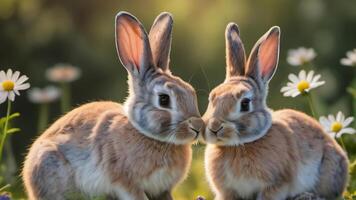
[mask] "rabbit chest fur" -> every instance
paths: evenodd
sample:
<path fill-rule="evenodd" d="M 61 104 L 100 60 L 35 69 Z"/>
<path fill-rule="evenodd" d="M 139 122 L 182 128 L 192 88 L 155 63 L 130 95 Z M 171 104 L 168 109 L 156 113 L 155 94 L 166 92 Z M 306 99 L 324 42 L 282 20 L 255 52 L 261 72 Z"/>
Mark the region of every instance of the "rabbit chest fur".
<path fill-rule="evenodd" d="M 41 185 L 41 179 L 45 177 L 43 173 L 49 176 L 53 175 L 55 169 L 57 173 L 52 182 L 62 181 L 61 189 L 53 186 L 52 190 L 65 191 L 81 191 L 87 194 L 95 195 L 102 194 L 114 194 L 129 199 L 136 199 L 130 196 L 136 188 L 140 188 L 150 195 L 158 195 L 170 189 L 184 178 L 191 161 L 191 150 L 190 145 L 176 145 L 160 142 L 149 138 L 137 132 L 124 115 L 120 104 L 109 102 L 95 102 L 80 107 L 70 112 L 55 123 L 35 142 L 26 160 L 23 173 L 25 184 L 32 184 L 36 182 L 39 192 L 44 192 L 49 185 Z"/>

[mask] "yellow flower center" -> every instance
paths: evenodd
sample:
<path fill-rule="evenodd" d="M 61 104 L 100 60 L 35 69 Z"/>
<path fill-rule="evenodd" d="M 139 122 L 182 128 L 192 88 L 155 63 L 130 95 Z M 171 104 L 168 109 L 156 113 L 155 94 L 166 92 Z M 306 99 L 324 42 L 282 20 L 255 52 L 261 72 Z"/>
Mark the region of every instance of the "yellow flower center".
<path fill-rule="evenodd" d="M 309 89 L 310 87 L 310 86 L 309 82 L 308 82 L 304 80 L 303 80 L 299 82 L 297 86 L 297 89 L 302 93 L 304 93 L 306 89 Z"/>
<path fill-rule="evenodd" d="M 333 122 L 331 126 L 331 131 L 335 132 L 336 133 L 337 133 L 343 128 L 341 123 L 339 122 Z"/>
<path fill-rule="evenodd" d="M 6 91 L 12 91 L 13 90 L 15 85 L 13 81 L 7 80 L 3 82 L 2 85 L 3 89 Z"/>
<path fill-rule="evenodd" d="M 300 61 L 303 65 L 307 63 L 307 59 L 304 57 L 300 57 Z"/>

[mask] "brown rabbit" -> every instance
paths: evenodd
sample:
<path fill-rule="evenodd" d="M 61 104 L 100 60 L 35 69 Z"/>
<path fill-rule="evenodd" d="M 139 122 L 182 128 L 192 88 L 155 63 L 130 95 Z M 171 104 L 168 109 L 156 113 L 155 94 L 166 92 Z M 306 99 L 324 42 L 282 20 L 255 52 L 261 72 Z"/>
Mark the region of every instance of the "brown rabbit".
<path fill-rule="evenodd" d="M 121 12 L 116 16 L 116 41 L 118 54 L 122 63 L 129 73 L 129 95 L 124 105 L 112 102 L 97 102 L 89 103 L 73 110 L 58 120 L 43 133 L 34 143 L 30 149 L 24 164 L 23 175 L 23 180 L 30 199 L 44 199 L 51 200 L 74 199 L 70 195 L 79 192 L 89 196 L 103 195 L 122 200 L 167 199 L 172 199 L 171 191 L 173 187 L 185 178 L 190 165 L 192 155 L 191 143 L 195 141 L 204 125 L 198 110 L 196 93 L 190 85 L 179 78 L 172 75 L 168 67 L 171 41 L 172 19 L 170 14 L 163 13 L 157 17 L 148 36 L 139 21 L 129 13 Z"/>
<path fill-rule="evenodd" d="M 212 189 L 216 195 L 216 200 L 250 199 L 269 200 L 282 200 L 304 192 L 311 192 L 328 199 L 335 199 L 341 195 L 346 187 L 348 172 L 348 159 L 346 154 L 336 142 L 325 133 L 317 121 L 303 113 L 293 110 L 287 109 L 274 112 L 267 107 L 266 102 L 269 81 L 272 77 L 276 69 L 279 55 L 280 31 L 279 27 L 272 27 L 255 45 L 246 63 L 245 56 L 245 51 L 239 35 L 238 25 L 231 23 L 226 28 L 226 78 L 224 82 L 211 91 L 209 98 L 209 106 L 203 118 L 206 124 L 206 130 L 202 138 L 208 143 L 205 154 L 205 160 L 206 174 Z"/>

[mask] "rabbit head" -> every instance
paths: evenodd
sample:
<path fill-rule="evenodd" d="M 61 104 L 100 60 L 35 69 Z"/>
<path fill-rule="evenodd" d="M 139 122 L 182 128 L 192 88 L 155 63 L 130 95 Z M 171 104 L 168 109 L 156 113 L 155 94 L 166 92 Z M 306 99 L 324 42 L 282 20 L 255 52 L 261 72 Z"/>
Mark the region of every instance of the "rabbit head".
<path fill-rule="evenodd" d="M 170 13 L 162 13 L 156 19 L 148 35 L 140 22 L 133 16 L 126 12 L 120 12 L 116 17 L 116 41 L 117 51 L 121 62 L 128 72 L 129 95 L 124 105 L 126 114 L 134 127 L 148 137 L 164 142 L 179 144 L 185 144 L 190 143 L 195 140 L 203 129 L 204 123 L 198 110 L 196 93 L 193 87 L 178 77 L 172 75 L 169 68 L 169 59 L 171 43 L 171 35 L 173 22 Z"/>
<path fill-rule="evenodd" d="M 226 43 L 226 78 L 224 82 L 212 90 L 209 96 L 209 104 L 206 112 L 203 117 L 206 124 L 206 129 L 203 138 L 206 142 L 221 145 L 238 145 L 254 141 L 260 138 L 267 132 L 271 125 L 271 115 L 266 103 L 266 99 L 269 81 L 272 77 L 277 67 L 279 54 L 280 32 L 279 27 L 273 27 L 259 39 L 253 48 L 247 61 L 246 62 L 244 46 L 240 38 L 238 26 L 233 23 L 229 23 L 225 31 Z"/>

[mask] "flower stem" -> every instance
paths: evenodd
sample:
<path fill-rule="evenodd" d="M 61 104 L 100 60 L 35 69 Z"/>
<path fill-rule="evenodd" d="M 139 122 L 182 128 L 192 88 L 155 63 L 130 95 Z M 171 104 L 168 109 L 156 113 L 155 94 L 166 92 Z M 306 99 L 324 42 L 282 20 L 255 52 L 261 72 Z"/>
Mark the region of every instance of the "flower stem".
<path fill-rule="evenodd" d="M 2 160 L 3 149 L 4 147 L 4 143 L 6 139 L 7 134 L 7 130 L 9 119 L 11 108 L 11 102 L 8 98 L 8 102 L 7 109 L 6 118 L 4 126 L 2 136 L 1 134 L 0 150 L 0 164 Z"/>
<path fill-rule="evenodd" d="M 45 129 L 48 123 L 48 104 L 46 103 L 42 104 L 41 104 L 39 108 L 39 112 L 38 127 L 38 131 L 37 129 L 38 133 L 39 133 Z"/>
<path fill-rule="evenodd" d="M 0 189 L 0 193 L 1 192 L 10 187 L 11 185 L 10 184 L 6 184 L 6 185 L 1 187 Z"/>
<path fill-rule="evenodd" d="M 64 113 L 68 111 L 70 107 L 71 102 L 70 104 L 71 99 L 70 88 L 68 83 L 62 83 L 62 90 L 61 103 L 61 107 L 62 113 Z"/>
<path fill-rule="evenodd" d="M 347 151 L 346 147 L 342 138 L 342 136 L 340 136 L 340 141 L 341 145 L 346 152 L 347 152 Z"/>
<path fill-rule="evenodd" d="M 311 112 L 314 118 L 317 119 L 317 117 L 318 117 L 316 112 L 314 108 L 313 98 L 312 97 L 310 93 L 306 93 L 306 94 L 308 101 L 310 109 Z"/>

